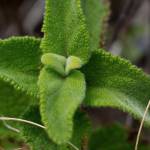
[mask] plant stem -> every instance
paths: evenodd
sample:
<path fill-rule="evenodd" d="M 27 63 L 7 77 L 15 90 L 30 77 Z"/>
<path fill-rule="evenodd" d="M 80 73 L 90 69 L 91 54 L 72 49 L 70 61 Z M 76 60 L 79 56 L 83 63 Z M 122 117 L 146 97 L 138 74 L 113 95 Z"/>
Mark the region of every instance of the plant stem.
<path fill-rule="evenodd" d="M 0 117 L 0 120 L 5 121 L 15 121 L 27 123 L 41 128 L 45 129 L 45 127 L 41 125 L 34 122 L 22 119 L 17 118 L 5 117 Z"/>
<path fill-rule="evenodd" d="M 21 131 L 13 127 L 8 124 L 7 124 L 5 120 L 3 120 L 3 123 L 5 127 L 15 132 L 19 133 Z"/>
<path fill-rule="evenodd" d="M 139 128 L 137 137 L 135 146 L 135 150 L 138 150 L 138 146 L 141 133 L 144 122 L 145 119 L 149 108 L 150 106 L 150 101 L 149 101 L 145 110 L 141 123 Z"/>
<path fill-rule="evenodd" d="M 66 142 L 71 146 L 76 150 L 79 150 L 77 147 L 70 142 Z"/>

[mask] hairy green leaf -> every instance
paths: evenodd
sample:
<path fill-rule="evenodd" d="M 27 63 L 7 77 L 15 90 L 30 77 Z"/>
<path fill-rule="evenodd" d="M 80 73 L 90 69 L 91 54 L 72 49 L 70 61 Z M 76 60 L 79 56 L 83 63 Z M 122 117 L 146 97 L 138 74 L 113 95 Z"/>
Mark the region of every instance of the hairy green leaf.
<path fill-rule="evenodd" d="M 87 62 L 87 61 L 89 57 L 89 36 L 86 27 L 85 20 L 80 4 L 80 0 L 46 0 L 46 10 L 45 14 L 43 30 L 44 34 L 44 37 L 41 44 L 41 47 L 44 53 L 54 53 L 65 56 L 67 57 L 71 55 L 78 56 L 83 62 L 83 63 Z"/>
<path fill-rule="evenodd" d="M 65 75 L 65 72 L 66 58 L 63 56 L 52 53 L 47 53 L 42 56 L 41 61 L 46 67 L 50 68 L 58 73 L 62 75 Z"/>
<path fill-rule="evenodd" d="M 28 94 L 33 95 L 37 95 L 37 82 L 40 64 L 40 51 L 39 44 L 40 46 L 40 41 L 41 40 L 30 37 L 14 37 L 4 40 L 0 40 L 0 55 L 1 53 L 0 62 L 0 79 L 1 79 L 9 83 L 19 90 L 26 91 Z"/>
<path fill-rule="evenodd" d="M 26 94 L 19 91 L 14 90 L 14 88 L 7 83 L 0 81 L 0 116 L 13 117 L 19 117 L 26 109 L 31 103 L 34 103 L 33 98 L 31 99 L 30 97 L 26 96 Z M 3 138 L 8 136 L 10 137 L 15 135 L 16 133 L 12 131 L 5 127 L 5 125 L 1 120 L 0 122 L 0 136 L 4 137 Z M 8 122 L 8 124 L 11 124 L 12 126 L 16 125 L 11 123 L 13 122 Z M 30 102 L 29 100 L 30 98 Z"/>
<path fill-rule="evenodd" d="M 136 67 L 132 65 L 127 61 L 121 58 L 113 56 L 110 54 L 102 50 L 96 52 L 94 52 L 88 64 L 84 67 L 83 71 L 85 74 L 86 79 L 87 83 L 87 93 L 85 101 L 86 104 L 92 106 L 105 106 L 116 107 L 124 111 L 128 112 L 132 114 L 136 117 L 141 118 L 143 115 L 146 106 L 150 98 L 150 77 L 142 72 L 141 70 Z M 149 116 L 146 118 L 146 122 L 150 124 L 150 118 Z"/>
<path fill-rule="evenodd" d="M 81 103 L 84 98 L 85 94 L 85 89 L 86 87 L 84 78 L 83 74 L 79 71 L 74 70 L 70 73 L 68 77 L 62 77 L 54 72 L 50 70 L 43 68 L 43 69 L 40 74 L 39 81 L 38 86 L 39 84 L 40 94 L 40 103 L 42 119 L 47 129 L 47 131 L 49 135 L 53 140 L 54 141 L 60 144 L 67 141 L 71 138 L 72 134 L 72 125 L 73 127 L 72 120 L 73 116 L 77 108 Z"/>
<path fill-rule="evenodd" d="M 33 150 L 70 150 L 74 150 L 71 146 L 70 144 L 61 145 L 57 145 L 51 141 L 47 134 L 43 129 L 33 126 L 26 124 L 20 124 L 20 127 L 22 135 L 27 143 L 31 146 Z M 88 135 L 88 131 L 90 131 L 90 127 L 86 117 L 85 118 L 85 114 L 80 112 L 77 112 L 74 119 L 74 132 L 73 136 L 71 140 L 72 144 L 73 144 L 79 148 L 81 148 L 82 142 L 83 139 Z M 31 106 L 25 113 L 23 116 L 24 119 L 28 120 L 41 124 L 41 117 L 39 111 L 38 106 Z"/>
<path fill-rule="evenodd" d="M 19 91 L 14 90 L 14 88 L 3 82 L 0 82 L 0 115 L 3 116 L 1 115 L 12 117 L 17 117 L 22 114 L 20 113 L 23 112 L 28 106 L 30 104 L 33 102 L 34 102 L 32 97 L 32 99 L 28 96 L 24 95 L 26 94 Z M 31 102 L 29 100 L 30 98 Z"/>
<path fill-rule="evenodd" d="M 72 70 L 79 69 L 83 66 L 81 65 L 83 65 L 81 60 L 79 60 L 81 59 L 75 56 L 69 56 L 67 59 L 63 56 L 52 53 L 47 53 L 43 55 L 41 59 L 41 61 L 45 66 L 45 67 L 53 70 L 60 74 L 60 75 L 65 76 L 69 75 L 69 74 Z"/>
<path fill-rule="evenodd" d="M 85 16 L 90 36 L 90 47 L 92 51 L 97 49 L 102 41 L 100 40 L 103 40 L 102 37 L 105 31 L 106 22 L 109 15 L 109 7 L 108 2 L 107 2 L 103 0 L 82 0 L 82 6 Z"/>
<path fill-rule="evenodd" d="M 26 124 L 20 124 L 21 133 L 26 142 L 31 146 L 32 150 L 69 150 L 66 145 L 60 146 L 57 145 L 50 140 L 47 134 L 44 129 L 34 126 Z M 32 121 L 36 123 L 41 124 L 41 119 L 38 107 L 37 106 L 33 106 L 29 108 L 23 116 L 24 119 Z"/>

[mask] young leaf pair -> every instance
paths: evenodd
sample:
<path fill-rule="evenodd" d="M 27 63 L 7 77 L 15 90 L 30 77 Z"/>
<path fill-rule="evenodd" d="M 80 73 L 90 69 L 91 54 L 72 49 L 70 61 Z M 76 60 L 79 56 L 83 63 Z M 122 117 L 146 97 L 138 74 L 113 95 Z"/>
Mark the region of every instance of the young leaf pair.
<path fill-rule="evenodd" d="M 103 30 L 103 22 L 105 19 L 108 12 L 105 5 L 99 5 L 99 0 L 88 0 L 84 1 L 76 0 L 46 0 L 46 6 L 43 29 L 44 35 L 43 39 L 38 39 L 30 37 L 15 37 L 0 41 L 0 79 L 14 86 L 15 89 L 27 92 L 27 94 L 40 100 L 39 104 L 42 121 L 50 138 L 58 144 L 63 144 L 67 142 L 71 139 L 73 131 L 73 121 L 74 115 L 78 107 L 83 103 L 85 106 L 96 107 L 106 106 L 118 108 L 131 114 L 136 117 L 141 118 L 145 107 L 150 97 L 150 77 L 146 75 L 140 70 L 133 66 L 127 61 L 118 57 L 115 57 L 108 53 L 102 50 L 98 50 L 99 38 Z M 146 122 L 150 125 L 150 119 L 148 115 Z M 2 98 L 0 104 L 4 103 Z M 12 100 L 15 105 L 15 101 L 12 97 Z M 96 20 L 93 15 L 97 16 Z"/>

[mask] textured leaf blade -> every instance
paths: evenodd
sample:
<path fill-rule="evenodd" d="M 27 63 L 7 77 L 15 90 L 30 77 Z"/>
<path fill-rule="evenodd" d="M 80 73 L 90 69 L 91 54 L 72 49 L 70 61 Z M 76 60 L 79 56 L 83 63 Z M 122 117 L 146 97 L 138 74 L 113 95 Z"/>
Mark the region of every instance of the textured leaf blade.
<path fill-rule="evenodd" d="M 140 118 L 142 117 L 147 104 L 150 98 L 150 78 L 149 76 L 144 74 L 141 70 L 132 65 L 127 61 L 118 57 L 115 57 L 108 53 L 103 51 L 104 50 L 99 50 L 101 51 L 94 52 L 92 57 L 90 61 L 85 67 L 83 70 L 86 76 L 87 84 L 87 95 L 85 101 L 86 104 L 97 107 L 98 106 L 105 106 L 116 107 L 122 110 L 130 113 L 136 117 Z M 150 124 L 150 117 L 148 116 L 146 120 L 146 122 Z"/>
<path fill-rule="evenodd" d="M 37 95 L 37 85 L 36 85 L 38 77 L 39 70 L 40 64 L 40 51 L 39 44 L 40 46 L 40 41 L 41 40 L 30 37 L 15 37 L 4 40 L 0 40 L 0 51 L 1 55 L 0 60 L 0 78 L 5 81 L 9 83 L 19 90 L 25 91 L 30 94 L 33 95 Z"/>
<path fill-rule="evenodd" d="M 57 145 L 50 140 L 48 136 L 44 130 L 45 129 L 42 129 L 38 127 L 30 125 L 24 124 L 20 124 L 20 127 L 22 136 L 29 145 L 33 150 L 69 150 L 66 145 L 60 146 Z M 35 122 L 39 124 L 41 124 L 41 119 L 38 107 L 36 106 L 31 106 L 25 113 L 23 116 L 24 119 L 29 120 Z"/>
<path fill-rule="evenodd" d="M 50 137 L 56 142 L 60 144 L 61 143 L 65 142 L 71 138 L 72 134 L 72 125 L 73 127 L 72 120 L 73 116 L 77 108 L 81 103 L 84 98 L 85 94 L 85 88 L 86 88 L 83 74 L 79 71 L 74 71 L 67 77 L 62 77 L 59 75 L 50 70 L 46 70 L 45 68 L 41 71 L 40 75 L 39 80 L 38 86 L 39 84 L 40 94 L 40 102 L 42 119 L 47 129 L 47 131 Z"/>
<path fill-rule="evenodd" d="M 28 96 L 26 96 L 26 94 L 19 91 L 17 91 L 11 86 L 7 83 L 0 81 L 0 116 L 13 117 L 20 117 L 20 116 L 26 109 L 29 105 L 34 103 L 35 101 L 32 97 L 32 99 Z M 4 123 L 0 121 L 0 136 L 4 138 L 5 137 L 11 137 L 15 135 L 15 136 L 18 135 L 14 132 L 5 127 Z M 11 122 L 7 122 L 13 126 L 17 125 L 16 124 Z"/>
<path fill-rule="evenodd" d="M 109 6 L 108 2 L 107 2 L 103 0 L 82 0 L 82 5 L 83 11 L 85 15 L 87 25 L 90 36 L 90 46 L 91 50 L 96 50 L 99 46 L 101 41 L 102 44 L 103 42 L 103 37 L 105 32 L 106 26 L 106 22 L 108 18 L 109 14 Z"/>
<path fill-rule="evenodd" d="M 58 145 L 51 141 L 44 129 L 39 129 L 41 128 L 33 126 L 26 124 L 20 124 L 20 127 L 22 135 L 27 143 L 31 146 L 33 150 L 43 150 L 41 149 L 48 150 L 75 150 L 70 146 L 72 145 L 66 144 L 62 145 Z M 82 143 L 82 139 L 87 135 L 91 128 L 90 127 L 89 123 L 86 118 L 84 113 L 78 112 L 77 112 L 74 119 L 74 132 L 71 142 L 73 144 L 79 148 L 81 148 Z M 38 106 L 31 106 L 25 113 L 23 116 L 24 119 L 28 120 L 41 124 L 41 118 Z"/>
<path fill-rule="evenodd" d="M 44 37 L 41 44 L 41 47 L 44 53 L 54 53 L 62 55 L 67 57 L 71 55 L 77 56 L 80 57 L 84 64 L 87 61 L 89 57 L 89 36 L 87 31 L 84 17 L 80 4 L 80 0 L 46 0 L 46 11 L 44 21 L 43 31 L 44 33 Z"/>

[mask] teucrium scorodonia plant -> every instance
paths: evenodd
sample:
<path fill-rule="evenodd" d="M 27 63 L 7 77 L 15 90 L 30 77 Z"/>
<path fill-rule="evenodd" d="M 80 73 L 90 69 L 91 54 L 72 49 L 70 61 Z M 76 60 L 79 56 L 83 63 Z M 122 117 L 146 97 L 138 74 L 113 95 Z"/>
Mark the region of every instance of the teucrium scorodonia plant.
<path fill-rule="evenodd" d="M 103 33 L 104 27 L 104 21 L 108 13 L 108 9 L 107 4 L 99 3 L 99 0 L 81 0 L 46 0 L 46 6 L 43 29 L 44 35 L 43 39 L 38 39 L 31 37 L 14 37 L 4 40 L 0 40 L 0 77 L 2 90 L 0 90 L 0 108 L 7 107 L 7 101 L 9 101 L 8 106 L 14 108 L 14 112 L 7 113 L 6 109 L 0 109 L 0 115 L 11 115 L 17 117 L 29 104 L 36 105 L 31 107 L 24 115 L 25 118 L 40 123 L 40 116 L 43 123 L 46 128 L 47 135 L 43 130 L 38 129 L 33 129 L 28 126 L 21 129 L 23 133 L 34 149 L 42 149 L 41 146 L 52 145 L 46 149 L 69 149 L 65 147 L 66 142 L 71 141 L 80 147 L 81 142 L 77 142 L 77 132 L 82 124 L 86 124 L 83 118 L 82 120 L 80 115 L 78 115 L 77 109 L 83 104 L 86 106 L 95 107 L 108 106 L 118 108 L 131 114 L 136 117 L 141 118 L 145 107 L 150 97 L 150 77 L 122 58 L 115 57 L 101 49 L 97 49 L 100 41 L 99 38 Z M 149 115 L 146 119 L 146 123 L 150 124 Z M 79 137 L 83 137 L 85 130 L 82 130 L 83 135 L 79 132 Z M 17 90 L 16 94 L 12 87 L 12 85 Z M 40 109 L 40 114 L 38 111 L 38 105 Z M 19 94 L 22 98 L 17 98 Z M 62 146 L 55 145 L 57 144 L 62 144 Z M 80 120 L 80 124 L 76 122 Z M 18 91 L 24 92 L 21 94 Z M 28 97 L 24 95 L 27 93 Z M 44 138 L 43 142 L 40 141 Z"/>

